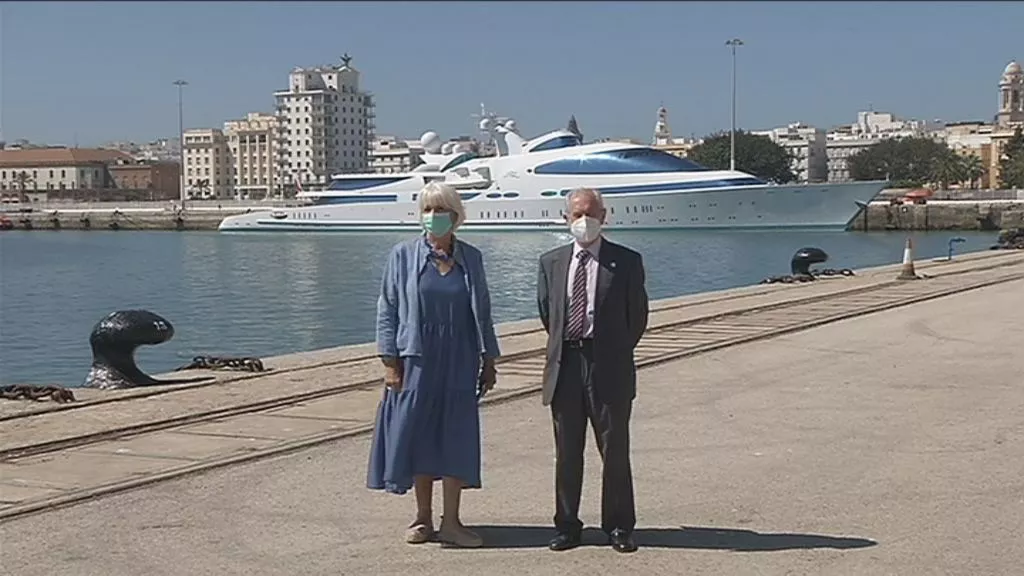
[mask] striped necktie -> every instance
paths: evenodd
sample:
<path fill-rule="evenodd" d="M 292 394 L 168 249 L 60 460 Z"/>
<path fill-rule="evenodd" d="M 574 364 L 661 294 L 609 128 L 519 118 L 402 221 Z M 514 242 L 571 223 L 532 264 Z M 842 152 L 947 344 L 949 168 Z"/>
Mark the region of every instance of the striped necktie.
<path fill-rule="evenodd" d="M 569 313 L 565 335 L 565 340 L 577 340 L 582 339 L 584 332 L 584 322 L 587 311 L 587 267 L 591 254 L 586 250 L 582 250 L 577 254 L 578 262 L 573 281 Z"/>

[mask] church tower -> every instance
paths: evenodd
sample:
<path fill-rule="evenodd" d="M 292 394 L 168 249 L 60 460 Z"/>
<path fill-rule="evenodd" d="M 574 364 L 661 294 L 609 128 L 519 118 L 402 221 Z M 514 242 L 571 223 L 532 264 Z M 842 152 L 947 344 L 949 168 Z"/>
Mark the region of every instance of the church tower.
<path fill-rule="evenodd" d="M 671 145 L 673 141 L 668 121 L 668 113 L 666 108 L 662 104 L 657 111 L 657 119 L 654 131 L 653 140 L 653 145 Z"/>
<path fill-rule="evenodd" d="M 1002 127 L 1007 127 L 1013 124 L 1024 123 L 1024 74 L 1020 65 L 1015 61 L 1011 61 L 1006 67 L 1002 75 L 999 85 L 999 111 L 996 117 L 996 123 Z"/>

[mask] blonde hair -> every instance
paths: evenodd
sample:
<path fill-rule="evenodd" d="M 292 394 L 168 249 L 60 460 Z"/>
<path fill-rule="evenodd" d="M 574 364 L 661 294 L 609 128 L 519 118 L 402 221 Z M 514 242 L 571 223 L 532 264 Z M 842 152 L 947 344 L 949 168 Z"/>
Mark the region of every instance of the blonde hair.
<path fill-rule="evenodd" d="M 418 205 L 421 215 L 427 207 L 443 209 L 453 214 L 453 230 L 457 229 L 466 219 L 466 213 L 459 193 L 451 185 L 438 182 L 430 182 L 419 192 Z"/>

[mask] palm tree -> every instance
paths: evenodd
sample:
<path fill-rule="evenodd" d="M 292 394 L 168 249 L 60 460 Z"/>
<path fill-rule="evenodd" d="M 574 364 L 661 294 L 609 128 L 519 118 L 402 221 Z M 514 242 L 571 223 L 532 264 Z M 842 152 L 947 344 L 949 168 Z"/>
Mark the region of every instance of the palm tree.
<path fill-rule="evenodd" d="M 949 153 L 943 154 L 934 160 L 931 179 L 935 182 L 939 184 L 941 189 L 948 190 L 951 184 L 963 182 L 966 178 L 965 160 L 963 156 L 950 151 Z"/>
<path fill-rule="evenodd" d="M 981 158 L 974 154 L 969 154 L 963 158 L 963 165 L 964 175 L 969 182 L 971 189 L 975 189 L 979 185 L 981 180 L 987 172 L 987 170 Z"/>
<path fill-rule="evenodd" d="M 25 171 L 20 171 L 15 176 L 15 182 L 18 184 L 18 188 L 20 192 L 19 197 L 19 202 L 27 202 L 27 197 L 26 192 L 28 189 L 28 184 L 30 181 L 33 185 L 33 191 L 35 188 L 35 179 Z"/>

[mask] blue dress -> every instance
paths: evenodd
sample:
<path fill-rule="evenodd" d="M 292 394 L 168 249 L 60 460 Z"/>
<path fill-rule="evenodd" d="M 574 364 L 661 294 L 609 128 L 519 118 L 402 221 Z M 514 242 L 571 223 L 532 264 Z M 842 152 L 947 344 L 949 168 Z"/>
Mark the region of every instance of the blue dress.
<path fill-rule="evenodd" d="M 447 274 L 442 275 L 433 264 L 426 264 L 419 278 L 419 301 L 423 355 L 404 357 L 403 389 L 397 393 L 386 387 L 377 411 L 367 477 L 367 487 L 402 495 L 412 487 L 414 475 L 426 475 L 438 479 L 445 476 L 459 478 L 467 488 L 481 488 L 480 424 L 476 391 L 480 367 L 480 354 L 470 296 L 461 266 L 455 264 Z"/>

